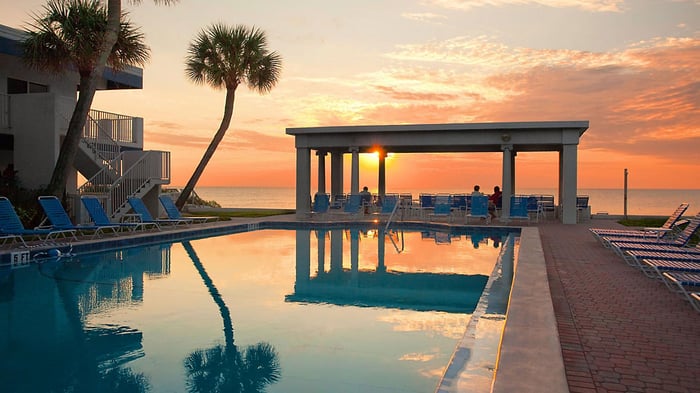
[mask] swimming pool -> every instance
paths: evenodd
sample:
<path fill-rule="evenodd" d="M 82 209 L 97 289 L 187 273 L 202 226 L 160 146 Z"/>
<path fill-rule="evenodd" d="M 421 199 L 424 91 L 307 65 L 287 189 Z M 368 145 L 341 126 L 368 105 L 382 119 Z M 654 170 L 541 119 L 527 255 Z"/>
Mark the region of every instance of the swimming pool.
<path fill-rule="evenodd" d="M 140 391 L 163 392 L 197 391 L 340 392 L 434 392 L 471 318 L 501 252 L 500 243 L 508 232 L 453 232 L 415 229 L 385 233 L 376 228 L 328 228 L 324 229 L 266 230 L 131 248 L 30 265 L 24 268 L 3 271 L 0 280 L 0 350 L 0 376 L 4 391 Z"/>

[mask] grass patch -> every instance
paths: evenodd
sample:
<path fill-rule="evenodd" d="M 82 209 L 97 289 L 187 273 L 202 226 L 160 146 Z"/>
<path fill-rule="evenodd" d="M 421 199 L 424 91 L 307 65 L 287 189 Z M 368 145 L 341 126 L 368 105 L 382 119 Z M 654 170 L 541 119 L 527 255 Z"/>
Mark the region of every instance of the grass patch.
<path fill-rule="evenodd" d="M 188 215 L 194 216 L 216 216 L 221 219 L 240 218 L 254 218 L 265 217 L 295 213 L 295 209 L 253 209 L 249 210 L 221 211 L 192 212 Z"/>
<path fill-rule="evenodd" d="M 666 219 L 658 218 L 630 218 L 626 219 L 622 219 L 617 222 L 625 226 L 642 227 L 660 227 L 665 223 Z"/>

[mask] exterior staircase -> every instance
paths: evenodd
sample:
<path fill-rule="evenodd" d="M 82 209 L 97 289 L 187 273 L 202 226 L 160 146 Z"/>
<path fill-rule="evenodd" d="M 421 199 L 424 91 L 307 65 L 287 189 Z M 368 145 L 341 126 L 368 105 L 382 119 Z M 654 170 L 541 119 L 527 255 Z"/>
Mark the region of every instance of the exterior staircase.
<path fill-rule="evenodd" d="M 126 200 L 130 197 L 143 197 L 164 184 L 170 184 L 170 153 L 166 151 L 144 151 L 137 134 L 133 129 L 134 118 L 106 112 L 91 110 L 88 116 L 74 164 L 77 170 L 88 180 L 78 188 L 78 195 L 94 195 L 101 199 L 106 212 L 115 220 L 120 220 L 131 209 Z"/>

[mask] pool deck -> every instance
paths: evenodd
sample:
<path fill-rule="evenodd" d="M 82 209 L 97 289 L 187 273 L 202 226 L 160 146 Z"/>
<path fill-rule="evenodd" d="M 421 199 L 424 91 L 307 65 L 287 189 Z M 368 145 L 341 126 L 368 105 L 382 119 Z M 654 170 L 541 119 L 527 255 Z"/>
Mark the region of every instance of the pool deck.
<path fill-rule="evenodd" d="M 648 278 L 627 264 L 610 250 L 603 247 L 588 231 L 589 227 L 623 227 L 611 219 L 595 219 L 578 225 L 565 225 L 554 222 L 531 224 L 527 233 L 535 235 L 528 248 L 532 247 L 534 257 L 516 268 L 516 279 L 527 277 L 520 283 L 526 307 L 538 314 L 519 313 L 513 332 L 514 342 L 506 341 L 507 331 L 504 336 L 501 361 L 529 358 L 536 360 L 527 362 L 526 371 L 538 375 L 530 380 L 511 366 L 508 372 L 498 369 L 494 391 L 541 392 L 566 392 L 566 385 L 571 393 L 612 392 L 698 392 L 700 385 L 700 316 L 685 299 L 670 291 L 659 281 Z M 253 224 L 264 221 L 295 221 L 293 214 L 259 219 L 243 218 L 191 227 L 214 229 L 235 224 Z M 538 358 L 543 348 L 531 345 L 539 340 L 554 349 L 561 348 L 546 359 Z M 534 285 L 546 277 L 549 285 Z M 164 231 L 164 237 L 173 237 L 173 230 Z M 548 385 L 547 374 L 552 374 L 553 385 Z M 115 241 L 111 238 L 89 242 Z M 541 300 L 547 303 L 542 307 L 538 305 Z M 153 236 L 153 234 L 140 234 L 134 236 Z M 563 371 L 556 368 L 563 363 Z M 193 230 L 185 228 L 176 232 Z"/>

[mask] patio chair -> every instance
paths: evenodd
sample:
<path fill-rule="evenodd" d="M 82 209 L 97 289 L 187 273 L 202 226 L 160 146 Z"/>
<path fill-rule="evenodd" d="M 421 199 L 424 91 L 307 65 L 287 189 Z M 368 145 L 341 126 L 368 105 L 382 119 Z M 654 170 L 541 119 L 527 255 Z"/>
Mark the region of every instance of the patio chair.
<path fill-rule="evenodd" d="M 576 199 L 577 215 L 577 221 L 580 222 L 584 220 L 590 220 L 589 201 L 589 195 L 577 195 Z"/>
<path fill-rule="evenodd" d="M 182 225 L 188 225 L 191 221 L 179 219 L 156 219 L 152 216 L 143 202 L 140 198 L 133 197 L 129 197 L 128 202 L 134 212 L 139 216 L 141 222 L 152 223 L 156 223 L 160 225 L 169 225 L 173 226 Z"/>
<path fill-rule="evenodd" d="M 626 254 L 632 251 L 659 252 L 668 253 L 672 253 L 695 254 L 700 255 L 700 248 L 696 247 L 681 247 L 673 245 L 653 243 L 649 243 L 611 242 L 611 247 L 616 253 L 624 258 Z"/>
<path fill-rule="evenodd" d="M 655 259 L 641 259 L 641 269 L 647 277 L 654 278 L 663 279 L 663 273 L 677 271 L 691 273 L 700 273 L 700 259 L 696 260 L 677 260 Z"/>
<path fill-rule="evenodd" d="M 79 232 L 83 234 L 91 233 L 93 238 L 100 237 L 107 232 L 111 232 L 114 236 L 118 235 L 119 227 L 110 223 L 107 225 L 75 225 L 71 220 L 60 201 L 56 196 L 39 196 L 38 200 L 50 224 L 46 229 L 59 230 L 71 230 Z"/>
<path fill-rule="evenodd" d="M 186 217 L 182 216 L 180 212 L 170 196 L 166 195 L 160 195 L 159 200 L 165 211 L 169 219 L 176 220 L 185 220 L 190 222 L 188 223 L 204 223 L 210 221 L 215 221 L 219 218 L 215 216 L 190 216 Z"/>
<path fill-rule="evenodd" d="M 540 214 L 537 211 L 537 200 L 535 197 L 531 197 L 519 195 L 512 195 L 510 199 L 510 212 L 508 217 L 503 218 L 506 222 L 510 220 L 526 220 L 529 225 L 530 215 L 530 205 L 531 201 L 534 201 L 535 214 Z"/>
<path fill-rule="evenodd" d="M 697 230 L 700 225 L 700 212 L 693 217 L 689 221 L 685 228 L 681 231 L 678 234 L 674 239 L 665 239 L 664 237 L 648 238 L 629 237 L 609 236 L 601 236 L 600 239 L 604 246 L 610 248 L 613 242 L 618 243 L 658 244 L 663 244 L 681 247 L 686 245 L 690 239 Z"/>
<path fill-rule="evenodd" d="M 700 302 L 697 297 L 690 295 L 695 292 L 688 289 L 692 288 L 696 288 L 700 287 L 700 273 L 686 272 L 675 272 L 666 272 L 662 273 L 663 281 L 670 290 L 680 294 L 688 300 L 693 308 L 700 313 Z"/>
<path fill-rule="evenodd" d="M 330 206 L 330 195 L 326 193 L 315 193 L 312 208 L 312 214 L 324 214 L 329 212 Z"/>
<path fill-rule="evenodd" d="M 28 247 L 25 237 L 35 237 L 40 240 L 44 241 L 53 239 L 70 237 L 75 239 L 75 230 L 30 229 L 25 228 L 16 212 L 14 207 L 7 197 L 0 197 L 0 234 L 3 238 L 3 244 L 8 241 L 12 241 L 19 240 L 23 246 Z"/>
<path fill-rule="evenodd" d="M 394 211 L 400 207 L 400 198 L 398 194 L 385 194 L 381 201 L 381 207 L 378 213 L 380 215 L 391 215 Z"/>
<path fill-rule="evenodd" d="M 449 223 L 452 217 L 452 198 L 448 195 L 436 195 L 434 201 L 434 206 L 432 212 L 428 215 L 432 219 L 446 218 Z"/>
<path fill-rule="evenodd" d="M 81 196 L 81 200 L 92 221 L 96 225 L 100 225 L 104 226 L 113 225 L 120 227 L 118 228 L 126 229 L 130 231 L 143 230 L 150 228 L 160 230 L 160 226 L 154 222 L 123 222 L 115 223 L 111 222 L 100 201 L 96 196 L 85 195 Z"/>
<path fill-rule="evenodd" d="M 471 197 L 471 208 L 469 212 L 465 217 L 467 223 L 469 222 L 469 218 L 473 218 L 484 219 L 488 223 L 490 219 L 490 216 L 488 212 L 488 197 L 485 195 L 475 195 Z"/>
<path fill-rule="evenodd" d="M 419 196 L 420 214 L 420 218 L 424 218 L 433 211 L 434 207 L 435 194 L 421 193 Z"/>
<path fill-rule="evenodd" d="M 668 218 L 661 227 L 649 227 L 641 229 L 619 229 L 597 228 L 590 228 L 589 231 L 597 238 L 604 236 L 637 237 L 661 237 L 669 233 L 673 232 L 674 229 L 679 227 L 679 220 L 689 207 L 689 203 L 681 203 L 676 209 Z"/>
<path fill-rule="evenodd" d="M 650 260 L 688 261 L 693 262 L 700 262 L 700 254 L 686 253 L 673 253 L 653 251 L 630 250 L 625 256 L 625 260 L 629 265 L 641 269 L 645 268 L 644 267 L 641 261 L 645 259 Z"/>
<path fill-rule="evenodd" d="M 338 213 L 349 215 L 358 215 L 363 213 L 363 203 L 361 194 L 349 194 L 346 199 L 345 203 L 341 212 Z"/>

